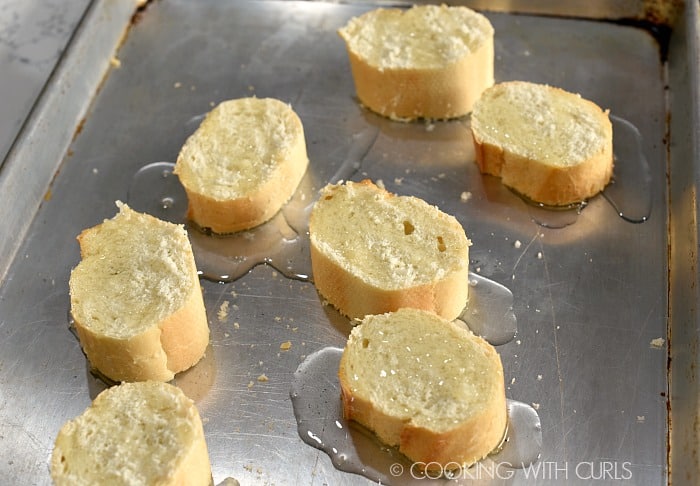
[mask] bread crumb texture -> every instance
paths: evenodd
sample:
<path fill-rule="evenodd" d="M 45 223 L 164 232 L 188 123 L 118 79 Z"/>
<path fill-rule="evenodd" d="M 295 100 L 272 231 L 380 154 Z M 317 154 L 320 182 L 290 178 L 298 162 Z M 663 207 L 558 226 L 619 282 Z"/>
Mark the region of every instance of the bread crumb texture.
<path fill-rule="evenodd" d="M 457 61 L 478 49 L 486 39 L 493 36 L 493 28 L 486 17 L 466 7 L 455 7 L 427 5 L 413 7 L 409 9 L 376 9 L 350 20 L 338 33 L 346 41 L 349 50 L 362 55 L 368 63 L 380 69 L 438 69 Z"/>
<path fill-rule="evenodd" d="M 185 227 L 160 220 L 152 216 L 134 211 L 125 204 L 118 201 L 119 212 L 115 217 L 83 232 L 79 238 L 81 246 L 81 261 L 72 271 L 70 279 L 71 311 L 76 321 L 93 332 L 112 338 L 122 339 L 139 334 L 154 326 L 180 308 L 198 281 L 190 279 L 191 255 L 190 244 Z"/>
<path fill-rule="evenodd" d="M 433 313 L 415 309 L 404 308 L 392 313 L 368 316 L 352 330 L 342 357 L 339 372 L 346 415 L 367 426 L 389 445 L 396 446 L 413 460 L 470 463 L 481 459 L 497 447 L 504 435 L 507 419 L 502 363 L 495 348 L 460 324 L 443 319 Z"/>
<path fill-rule="evenodd" d="M 468 249 L 470 242 L 460 224 L 454 217 L 418 198 L 410 196 L 396 196 L 376 186 L 369 181 L 358 183 L 348 182 L 344 184 L 329 185 L 324 188 L 312 212 L 310 237 L 313 244 L 338 265 L 371 285 L 385 289 L 397 289 L 442 279 L 452 272 L 461 270 L 468 266 Z"/>
<path fill-rule="evenodd" d="M 606 140 L 607 132 L 601 118 L 607 119 L 607 114 L 595 104 L 582 99 L 580 95 L 542 84 L 516 81 L 498 84 L 486 90 L 475 104 L 471 117 L 472 128 L 477 132 L 481 142 L 499 146 L 512 153 L 550 165 L 563 167 L 576 165 L 600 152 Z"/>
<path fill-rule="evenodd" d="M 301 122 L 289 105 L 277 99 L 250 97 L 224 101 L 209 112 L 199 127 L 181 149 L 175 171 L 189 190 L 204 194 L 216 200 L 225 200 L 239 198 L 255 191 L 269 179 L 271 174 L 284 164 L 294 145 L 304 138 Z"/>
<path fill-rule="evenodd" d="M 99 394 L 90 407 L 81 415 L 65 424 L 57 436 L 51 462 L 51 475 L 56 485 L 97 485 L 106 484 L 133 485 L 210 484 L 211 472 L 200 416 L 193 402 L 177 387 L 162 382 L 139 382 L 124 384 L 110 388 Z"/>

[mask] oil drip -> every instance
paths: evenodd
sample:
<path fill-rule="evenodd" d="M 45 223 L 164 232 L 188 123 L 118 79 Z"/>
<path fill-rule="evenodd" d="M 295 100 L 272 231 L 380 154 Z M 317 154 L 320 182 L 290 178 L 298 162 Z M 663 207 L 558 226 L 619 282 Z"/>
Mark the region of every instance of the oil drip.
<path fill-rule="evenodd" d="M 612 180 L 600 194 L 611 206 L 620 218 L 631 223 L 642 223 L 650 218 L 652 207 L 651 170 L 642 148 L 643 139 L 637 127 L 625 119 L 610 114 L 610 118 L 613 128 L 613 141 L 614 167 Z M 542 227 L 560 229 L 575 223 L 588 202 L 586 201 L 561 207 L 551 207 L 531 201 L 521 196 L 527 205 L 531 219 Z"/>

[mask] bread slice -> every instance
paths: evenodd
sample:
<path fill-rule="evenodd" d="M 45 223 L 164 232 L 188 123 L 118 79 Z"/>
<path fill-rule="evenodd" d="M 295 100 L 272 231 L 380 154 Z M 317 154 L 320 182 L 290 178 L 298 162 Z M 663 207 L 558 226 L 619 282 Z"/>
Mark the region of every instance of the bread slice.
<path fill-rule="evenodd" d="M 209 330 L 195 262 L 187 233 L 183 227 L 134 211 L 125 204 L 117 201 L 119 211 L 116 216 L 82 232 L 78 237 L 82 260 L 72 271 L 69 279 L 71 310 L 80 342 L 92 367 L 113 381 L 171 380 L 176 373 L 191 367 L 203 357 L 209 341 Z"/>
<path fill-rule="evenodd" d="M 260 225 L 273 217 L 294 193 L 306 170 L 308 163 L 303 127 L 300 119 L 290 106 L 276 99 L 241 98 L 222 102 L 209 112 L 199 127 L 186 141 L 179 153 L 174 171 L 183 185 L 188 197 L 188 218 L 201 227 L 222 234 L 248 229 Z"/>
<path fill-rule="evenodd" d="M 412 307 L 433 311 L 450 320 L 456 318 L 466 306 L 468 295 L 468 251 L 470 243 L 460 223 L 452 216 L 416 197 L 394 195 L 367 180 L 357 183 L 350 182 L 326 186 L 312 209 L 309 226 L 313 281 L 320 294 L 343 314 L 351 318 L 361 318 L 368 314 L 379 314 L 405 307 Z"/>
<path fill-rule="evenodd" d="M 495 348 L 463 326 L 422 310 L 404 308 L 392 313 L 368 316 L 352 330 L 340 361 L 339 372 L 344 416 L 369 428 L 386 444 L 394 446 L 415 463 L 421 463 L 429 469 L 455 468 L 481 460 L 501 445 L 507 426 L 507 413 L 502 364 Z"/>
<path fill-rule="evenodd" d="M 466 7 L 422 5 L 406 9 L 375 9 L 351 20 L 337 32 L 345 42 L 357 95 L 361 103 L 372 111 L 392 119 L 407 121 L 419 118 L 434 119 L 450 119 L 468 114 L 479 94 L 494 83 L 494 29 L 486 17 Z"/>
<path fill-rule="evenodd" d="M 65 423 L 57 435 L 51 459 L 51 477 L 57 486 L 124 484 L 135 485 L 210 485 L 212 480 L 211 468 L 201 420 L 196 406 L 179 388 L 162 382 L 125 383 L 108 389 L 98 395 L 90 406 L 78 417 Z"/>
<path fill-rule="evenodd" d="M 485 91 L 475 105 L 471 117 L 471 128 L 476 154 L 476 161 L 482 173 L 499 176 L 503 184 L 535 202 L 553 206 L 563 206 L 581 202 L 599 193 L 610 181 L 613 171 L 612 126 L 607 113 L 594 103 L 572 93 L 551 86 L 519 81 L 499 83 Z"/>

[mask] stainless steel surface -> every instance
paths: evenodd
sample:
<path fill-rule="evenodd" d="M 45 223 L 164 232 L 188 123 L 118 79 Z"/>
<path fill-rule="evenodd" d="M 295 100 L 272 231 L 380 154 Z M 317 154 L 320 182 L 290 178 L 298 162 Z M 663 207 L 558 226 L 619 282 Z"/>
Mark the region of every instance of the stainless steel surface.
<path fill-rule="evenodd" d="M 122 66 L 112 70 L 93 99 L 81 130 L 72 142 L 50 144 L 41 137 L 33 139 L 45 162 L 31 175 L 52 180 L 49 197 L 6 176 L 26 169 L 29 163 L 21 152 L 0 171 L 4 241 L 21 225 L 6 206 L 25 193 L 29 209 L 27 233 L 19 232 L 19 250 L 11 257 L 0 293 L 0 478 L 9 484 L 48 483 L 48 458 L 59 427 L 83 411 L 103 385 L 90 374 L 78 343 L 68 329 L 68 276 L 79 257 L 75 235 L 115 213 L 115 199 L 127 200 L 133 176 L 149 162 L 172 161 L 200 115 L 220 100 L 250 95 L 276 97 L 289 102 L 304 122 L 313 184 L 318 188 L 340 167 L 361 133 L 377 134 L 353 178 L 381 179 L 390 191 L 419 196 L 458 217 L 472 240 L 471 270 L 506 285 L 513 293 L 519 331 L 515 340 L 498 348 L 504 363 L 508 398 L 537 405 L 543 427 L 542 468 L 535 479 L 518 470 L 510 480 L 483 480 L 486 484 L 582 483 L 593 477 L 599 485 L 626 480 L 634 484 L 664 484 L 667 479 L 667 348 L 652 346 L 652 340 L 668 337 L 669 275 L 679 290 L 695 282 L 697 270 L 683 273 L 683 255 L 669 261 L 669 197 L 691 229 L 690 236 L 678 228 L 679 237 L 696 243 L 694 180 L 697 163 L 697 117 L 687 116 L 694 133 L 670 139 L 683 147 L 684 162 L 674 159 L 675 145 L 667 154 L 667 98 L 684 93 L 697 104 L 697 85 L 681 74 L 668 77 L 655 40 L 644 30 L 612 23 L 489 12 L 496 31 L 496 80 L 523 79 L 556 85 L 587 97 L 638 127 L 651 172 L 652 213 L 648 221 L 633 225 L 618 216 L 603 196 L 593 199 L 571 226 L 551 230 L 534 222 L 529 208 L 495 180 L 477 173 L 467 122 L 396 124 L 363 111 L 356 102 L 344 47 L 335 30 L 371 5 L 316 2 L 237 1 L 233 2 L 170 0 L 153 3 L 132 27 L 117 54 Z M 325 454 L 300 441 L 289 397 L 292 374 L 305 357 L 324 346 L 343 346 L 350 325 L 324 305 L 310 283 L 287 279 L 263 264 L 232 284 L 202 281 L 212 336 L 206 359 L 174 380 L 196 401 L 203 419 L 216 483 L 231 475 L 245 484 L 363 484 L 364 478 L 337 471 Z M 697 332 L 696 307 L 677 303 L 673 316 Z M 678 182 L 667 188 L 668 161 L 685 169 L 670 173 Z M 69 118 L 60 132 L 73 134 L 80 116 Z M 112 17 L 113 27 L 125 28 L 128 15 Z M 96 13 L 108 12 L 112 2 L 95 2 Z M 685 38 L 675 38 L 672 47 L 685 53 Z M 64 104 L 90 102 L 91 91 Z M 288 340 L 292 349 L 279 349 Z"/>
<path fill-rule="evenodd" d="M 671 340 L 670 367 L 671 418 L 672 428 L 670 438 L 670 470 L 674 484 L 696 483 L 700 477 L 700 459 L 699 455 L 700 433 L 697 426 L 700 415 L 700 387 L 698 383 L 700 327 L 700 316 L 698 306 L 700 302 L 700 274 L 698 270 L 698 251 L 700 242 L 697 225 L 700 148 L 700 99 L 698 91 L 700 84 L 700 2 L 688 2 L 685 20 L 680 24 L 671 44 L 669 63 L 669 84 L 676 87 L 670 97 L 671 122 L 670 155 L 670 219 L 669 232 L 671 245 L 670 260 L 670 332 Z"/>
<path fill-rule="evenodd" d="M 4 159 L 51 73 L 66 47 L 90 0 L 80 0 L 58 3 L 51 0 L 0 0 L 0 166 Z"/>
<path fill-rule="evenodd" d="M 55 174 L 75 132 L 110 64 L 111 56 L 125 32 L 128 22 L 136 7 L 137 0 L 97 3 L 86 10 L 82 21 L 78 27 L 68 53 L 64 56 L 53 71 L 41 96 L 35 104 L 0 168 L 0 184 L 3 203 L 0 207 L 0 219 L 6 228 L 0 234 L 0 283 L 4 278 L 7 268 L 43 198 L 50 198 L 47 188 Z M 5 92 L 3 98 L 13 98 L 15 94 Z"/>

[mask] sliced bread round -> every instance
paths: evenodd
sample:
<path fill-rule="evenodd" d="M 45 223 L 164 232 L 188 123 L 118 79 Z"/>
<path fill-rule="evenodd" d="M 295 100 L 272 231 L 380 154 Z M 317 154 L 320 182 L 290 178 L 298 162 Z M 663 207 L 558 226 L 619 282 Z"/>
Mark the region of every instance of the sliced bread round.
<path fill-rule="evenodd" d="M 362 104 L 376 113 L 396 120 L 431 119 L 448 119 L 466 115 L 483 90 L 494 83 L 494 29 L 486 17 L 466 7 L 422 5 L 406 9 L 375 9 L 351 20 L 337 32 L 345 42 L 357 95 Z"/>
<path fill-rule="evenodd" d="M 195 404 L 177 387 L 161 382 L 125 383 L 108 389 L 98 395 L 90 406 L 78 417 L 65 423 L 57 435 L 51 459 L 51 476 L 56 486 L 97 485 L 119 484 L 128 485 L 197 485 L 208 486 L 212 482 L 211 468 L 201 420 Z"/>
<path fill-rule="evenodd" d="M 69 281 L 71 310 L 79 340 L 92 367 L 113 381 L 171 380 L 176 373 L 191 367 L 201 359 L 209 342 L 209 331 L 202 294 L 191 246 L 184 227 L 160 220 L 152 216 L 134 211 L 125 204 L 117 201 L 119 212 L 116 216 L 82 232 L 78 237 L 82 261 L 72 270 Z"/>
<path fill-rule="evenodd" d="M 279 100 L 270 98 L 241 98 L 222 102 L 209 112 L 198 128 L 186 141 L 181 149 L 174 169 L 186 192 L 188 199 L 188 218 L 200 227 L 221 234 L 230 233 L 255 227 L 272 218 L 293 195 L 307 168 L 308 160 L 302 122 L 289 105 Z"/>
<path fill-rule="evenodd" d="M 323 189 L 311 212 L 309 227 L 313 281 L 320 294 L 343 314 L 351 318 L 361 318 L 368 314 L 379 314 L 405 307 L 412 307 L 433 311 L 448 319 L 455 319 L 466 306 L 468 295 L 469 241 L 460 223 L 452 216 L 416 197 L 393 195 L 368 180 L 357 183 L 329 184 Z"/>
<path fill-rule="evenodd" d="M 476 154 L 476 160 L 481 172 L 500 177 L 503 184 L 535 202 L 553 206 L 563 206 L 581 202 L 599 193 L 609 183 L 613 171 L 612 126 L 607 112 L 579 95 L 546 85 L 519 81 L 512 81 L 498 84 L 485 91 L 475 105 L 471 117 L 471 128 Z"/>
<path fill-rule="evenodd" d="M 392 313 L 368 316 L 352 330 L 340 361 L 339 372 L 344 416 L 369 428 L 386 444 L 396 447 L 410 459 L 430 469 L 454 469 L 480 460 L 499 447 L 505 435 L 507 424 L 507 413 L 502 364 L 495 348 L 460 324 L 443 319 L 431 312 L 405 308 Z"/>

